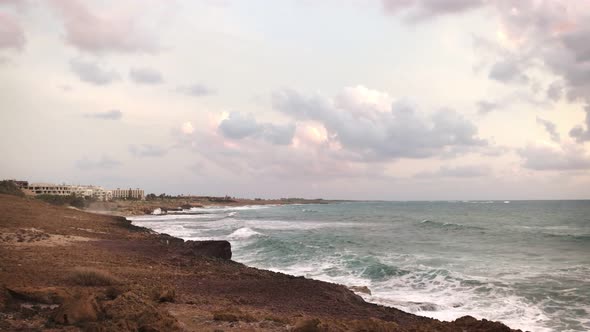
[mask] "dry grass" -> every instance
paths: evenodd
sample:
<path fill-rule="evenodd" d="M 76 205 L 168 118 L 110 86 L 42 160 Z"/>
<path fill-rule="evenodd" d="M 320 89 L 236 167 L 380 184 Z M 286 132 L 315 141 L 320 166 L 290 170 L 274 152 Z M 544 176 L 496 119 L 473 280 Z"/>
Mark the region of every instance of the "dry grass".
<path fill-rule="evenodd" d="M 77 268 L 70 273 L 69 280 L 80 286 L 110 286 L 115 285 L 121 283 L 121 280 L 106 271 L 101 270 L 94 268 Z"/>

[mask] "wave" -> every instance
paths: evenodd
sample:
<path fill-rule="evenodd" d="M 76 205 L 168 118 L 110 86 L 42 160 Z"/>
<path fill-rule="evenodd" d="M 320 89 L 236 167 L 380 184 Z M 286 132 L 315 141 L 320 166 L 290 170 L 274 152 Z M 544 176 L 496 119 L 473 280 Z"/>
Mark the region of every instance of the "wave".
<path fill-rule="evenodd" d="M 247 227 L 243 227 L 236 230 L 226 237 L 229 239 L 236 240 L 243 239 L 247 239 L 256 236 L 264 235 Z"/>
<path fill-rule="evenodd" d="M 466 225 L 462 224 L 446 222 L 439 222 L 426 219 L 421 221 L 420 224 L 424 226 L 425 227 L 430 227 L 448 230 L 484 230 L 487 228 L 476 226 Z"/>
<path fill-rule="evenodd" d="M 545 237 L 549 238 L 553 238 L 562 240 L 578 242 L 590 244 L 590 234 L 563 234 L 547 233 L 543 232 L 539 234 L 541 234 Z"/>

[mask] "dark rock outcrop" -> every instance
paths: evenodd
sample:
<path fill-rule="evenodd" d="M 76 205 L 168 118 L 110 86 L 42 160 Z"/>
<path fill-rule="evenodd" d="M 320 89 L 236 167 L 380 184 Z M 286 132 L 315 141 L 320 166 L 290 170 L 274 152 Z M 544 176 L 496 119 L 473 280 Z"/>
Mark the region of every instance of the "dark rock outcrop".
<path fill-rule="evenodd" d="M 224 259 L 229 260 L 232 256 L 231 245 L 228 241 L 222 240 L 218 241 L 213 240 L 209 241 L 186 241 L 182 246 L 182 252 L 184 255 L 201 256 L 212 257 Z"/>

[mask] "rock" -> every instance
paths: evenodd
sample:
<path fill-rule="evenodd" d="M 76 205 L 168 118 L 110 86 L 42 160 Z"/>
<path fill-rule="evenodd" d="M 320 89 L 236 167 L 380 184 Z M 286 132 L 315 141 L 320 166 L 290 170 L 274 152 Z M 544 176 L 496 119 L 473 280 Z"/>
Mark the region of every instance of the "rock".
<path fill-rule="evenodd" d="M 227 241 L 216 241 L 212 240 L 210 241 L 186 241 L 182 246 L 183 254 L 187 255 L 212 257 L 230 260 L 232 256 L 231 248 L 231 244 Z"/>
<path fill-rule="evenodd" d="M 486 320 L 487 319 L 478 320 L 473 317 L 469 316 L 464 316 L 450 323 L 460 331 L 467 331 L 490 332 L 511 332 L 511 329 L 505 325 L 499 322 L 495 322 Z"/>
<path fill-rule="evenodd" d="M 53 316 L 53 321 L 59 324 L 66 325 L 74 325 L 86 322 L 93 322 L 97 321 L 100 315 L 100 308 L 93 294 L 83 293 L 75 297 L 67 300 L 63 304 L 63 305 L 56 310 Z"/>
<path fill-rule="evenodd" d="M 347 287 L 352 291 L 358 293 L 364 293 L 362 294 L 372 295 L 372 294 L 370 290 L 367 286 L 349 286 L 351 287 Z"/>

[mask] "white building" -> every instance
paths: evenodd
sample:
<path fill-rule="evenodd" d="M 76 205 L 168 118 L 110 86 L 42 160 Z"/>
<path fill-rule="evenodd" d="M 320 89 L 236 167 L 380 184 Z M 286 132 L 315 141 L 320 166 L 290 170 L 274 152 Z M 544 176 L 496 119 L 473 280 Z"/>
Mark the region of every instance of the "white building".
<path fill-rule="evenodd" d="M 111 190 L 113 199 L 130 199 L 145 200 L 145 196 L 144 191 L 145 190 L 137 188 L 135 189 L 128 188 L 130 189 L 124 189 L 116 188 L 118 189 Z"/>
<path fill-rule="evenodd" d="M 94 198 L 101 201 L 108 201 L 112 199 L 112 192 L 103 188 L 98 186 L 76 185 L 64 185 L 66 184 L 59 185 L 47 183 L 32 183 L 20 188 L 26 193 L 24 194 L 33 195 L 53 195 L 66 196 L 73 195 L 81 197 L 85 197 Z"/>

